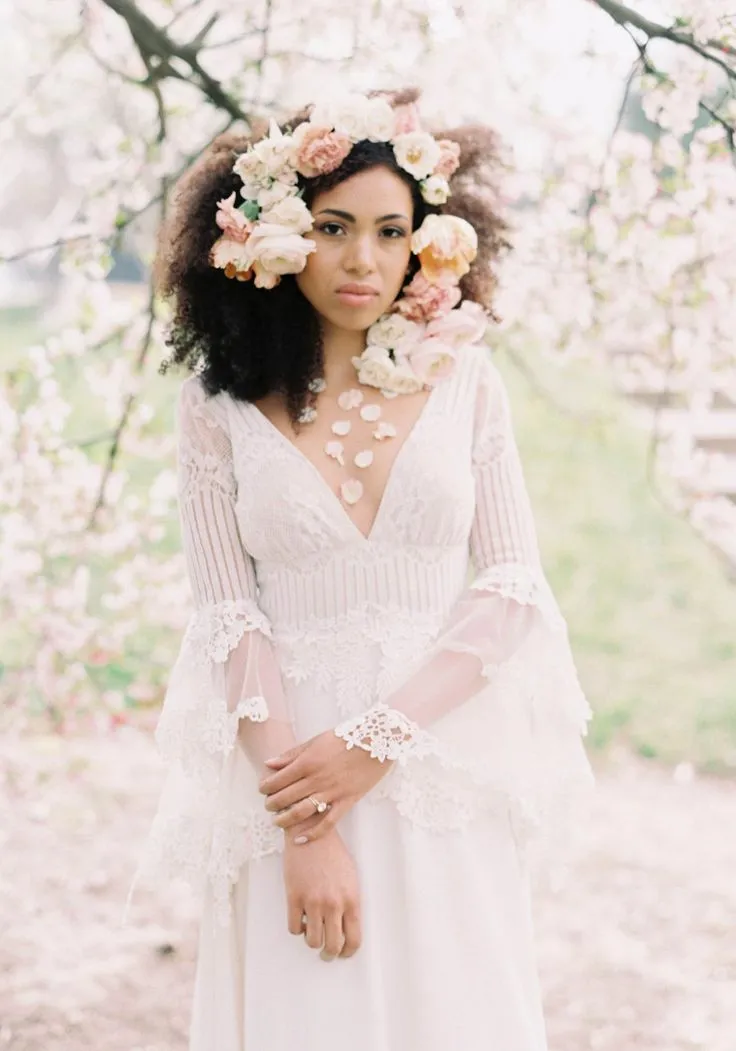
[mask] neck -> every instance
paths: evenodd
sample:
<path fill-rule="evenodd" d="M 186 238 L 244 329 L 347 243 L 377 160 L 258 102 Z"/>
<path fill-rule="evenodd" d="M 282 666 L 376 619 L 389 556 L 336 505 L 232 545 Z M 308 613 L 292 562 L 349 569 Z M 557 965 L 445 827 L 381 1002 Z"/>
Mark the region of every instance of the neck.
<path fill-rule="evenodd" d="M 330 384 L 334 381 L 337 385 L 355 381 L 356 377 L 355 367 L 352 363 L 352 358 L 362 354 L 366 345 L 366 332 L 340 329 L 324 324 L 322 332 L 324 363 L 324 373 L 326 381 Z"/>

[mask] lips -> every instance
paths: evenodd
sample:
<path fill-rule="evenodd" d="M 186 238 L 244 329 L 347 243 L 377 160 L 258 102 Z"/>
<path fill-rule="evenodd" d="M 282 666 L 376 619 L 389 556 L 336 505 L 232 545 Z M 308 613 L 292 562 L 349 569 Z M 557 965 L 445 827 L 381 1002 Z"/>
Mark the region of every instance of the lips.
<path fill-rule="evenodd" d="M 343 294 L 359 296 L 372 297 L 378 295 L 378 290 L 369 285 L 354 283 L 349 283 L 338 288 L 338 294 Z"/>

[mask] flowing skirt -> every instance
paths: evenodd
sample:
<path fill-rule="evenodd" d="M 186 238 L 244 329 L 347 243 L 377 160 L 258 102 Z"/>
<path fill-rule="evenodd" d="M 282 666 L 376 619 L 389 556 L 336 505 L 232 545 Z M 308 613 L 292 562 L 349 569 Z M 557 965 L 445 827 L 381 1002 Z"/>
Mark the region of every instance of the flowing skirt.
<path fill-rule="evenodd" d="M 281 855 L 273 855 L 248 862 L 235 889 L 233 924 L 223 929 L 214 920 L 211 900 L 204 902 L 189 1051 L 547 1051 L 535 958 L 528 869 L 504 814 L 489 814 L 465 830 L 439 834 L 416 826 L 401 816 L 392 801 L 364 799 L 340 822 L 339 830 L 355 860 L 359 874 L 363 941 L 355 957 L 325 962 L 301 937 L 289 934 Z"/>

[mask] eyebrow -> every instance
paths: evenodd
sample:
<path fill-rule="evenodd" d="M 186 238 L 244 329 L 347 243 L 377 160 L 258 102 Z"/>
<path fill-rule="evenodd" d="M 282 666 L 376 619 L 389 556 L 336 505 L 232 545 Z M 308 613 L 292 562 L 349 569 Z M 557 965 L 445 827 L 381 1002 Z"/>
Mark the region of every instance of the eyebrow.
<path fill-rule="evenodd" d="M 317 215 L 328 214 L 336 216 L 350 222 L 356 222 L 355 216 L 348 212 L 336 209 L 327 208 L 320 211 Z M 392 213 L 379 217 L 375 223 L 379 223 L 394 219 L 402 219 L 409 223 L 408 217 L 401 213 Z"/>

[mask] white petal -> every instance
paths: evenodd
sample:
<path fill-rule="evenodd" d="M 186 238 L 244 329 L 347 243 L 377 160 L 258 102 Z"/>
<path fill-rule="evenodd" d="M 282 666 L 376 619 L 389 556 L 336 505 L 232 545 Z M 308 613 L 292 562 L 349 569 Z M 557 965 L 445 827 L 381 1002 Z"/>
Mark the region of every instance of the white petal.
<path fill-rule="evenodd" d="M 372 464 L 374 457 L 373 452 L 369 450 L 362 450 L 355 455 L 354 460 L 355 465 L 360 468 L 366 468 Z"/>
<path fill-rule="evenodd" d="M 350 432 L 352 424 L 349 420 L 339 420 L 332 423 L 331 429 L 334 434 L 341 436 L 345 436 Z"/>
<path fill-rule="evenodd" d="M 343 443 L 334 439 L 333 441 L 328 441 L 325 446 L 325 451 L 327 455 L 337 460 L 342 465 L 344 465 L 344 455 L 343 457 L 344 448 Z"/>
<path fill-rule="evenodd" d="M 338 406 L 344 411 L 348 411 L 361 405 L 364 397 L 363 392 L 356 388 L 351 389 L 343 392 L 338 396 L 337 401 Z"/>
<path fill-rule="evenodd" d="M 362 419 L 370 422 L 374 422 L 380 418 L 381 414 L 381 407 L 376 404 L 370 404 L 363 406 L 360 410 L 360 415 Z"/>
<path fill-rule="evenodd" d="M 363 493 L 363 485 L 358 479 L 350 479 L 340 485 L 341 495 L 345 503 L 350 504 L 354 504 L 359 500 Z"/>
<path fill-rule="evenodd" d="M 394 425 L 385 421 L 381 421 L 376 429 L 373 433 L 373 437 L 379 440 L 386 438 L 396 437 L 397 432 Z"/>

